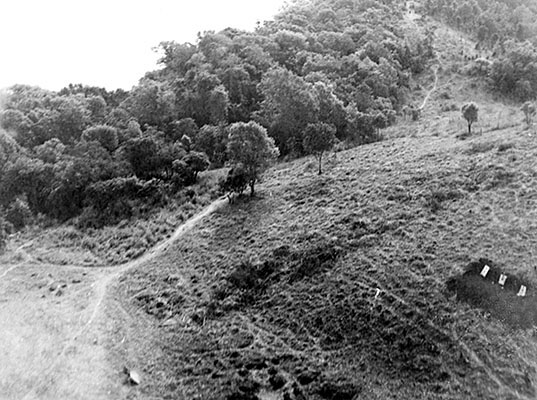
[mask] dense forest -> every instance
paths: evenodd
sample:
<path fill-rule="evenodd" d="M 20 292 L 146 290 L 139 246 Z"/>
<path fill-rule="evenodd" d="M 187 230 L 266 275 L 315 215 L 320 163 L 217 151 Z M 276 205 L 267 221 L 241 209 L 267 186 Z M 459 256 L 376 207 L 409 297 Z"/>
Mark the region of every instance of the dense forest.
<path fill-rule="evenodd" d="M 147 73 L 131 91 L 113 91 L 76 84 L 55 92 L 19 84 L 6 90 L 1 99 L 0 204 L 8 221 L 17 229 L 37 215 L 64 221 L 76 217 L 80 226 L 97 226 L 118 221 L 133 214 L 134 209 L 161 202 L 197 180 L 197 173 L 207 168 L 227 165 L 229 128 L 233 123 L 254 121 L 264 127 L 277 144 L 281 158 L 305 155 L 303 136 L 307 126 L 323 123 L 333 129 L 338 140 L 355 145 L 379 140 L 379 130 L 395 122 L 396 114 L 407 100 L 411 75 L 422 71 L 433 54 L 431 37 L 427 35 L 407 37 L 398 25 L 406 6 L 400 3 L 354 0 L 292 2 L 271 21 L 259 25 L 253 33 L 231 29 L 200 33 L 196 44 L 169 42 L 159 43 L 160 68 Z"/>

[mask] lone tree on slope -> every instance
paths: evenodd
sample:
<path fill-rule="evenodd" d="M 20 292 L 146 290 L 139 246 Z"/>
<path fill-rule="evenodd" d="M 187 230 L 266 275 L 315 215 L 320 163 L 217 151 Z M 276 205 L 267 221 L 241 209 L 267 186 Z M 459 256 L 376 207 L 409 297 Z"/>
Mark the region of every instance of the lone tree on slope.
<path fill-rule="evenodd" d="M 303 144 L 304 148 L 308 154 L 312 154 L 318 159 L 318 175 L 322 174 L 321 166 L 323 153 L 330 150 L 336 141 L 335 133 L 336 129 L 333 125 L 324 123 L 315 123 L 313 124 L 308 124 L 304 131 L 304 135 Z"/>
<path fill-rule="evenodd" d="M 273 138 L 269 137 L 265 128 L 253 121 L 247 123 L 239 122 L 232 124 L 229 129 L 229 139 L 227 149 L 230 161 L 235 165 L 241 165 L 244 170 L 251 192 L 251 196 L 254 196 L 254 188 L 255 184 L 259 179 L 260 174 L 270 165 L 271 161 L 275 160 L 279 154 L 279 149 L 275 146 Z"/>
<path fill-rule="evenodd" d="M 468 134 L 471 135 L 471 126 L 474 122 L 478 120 L 478 111 L 479 109 L 476 103 L 472 102 L 470 102 L 463 105 L 461 110 L 462 112 L 462 116 L 467 120 L 468 126 Z"/>
<path fill-rule="evenodd" d="M 532 122 L 533 117 L 536 113 L 536 108 L 534 104 L 532 102 L 528 101 L 529 102 L 524 103 L 521 109 L 524 113 L 525 117 L 525 121 L 528 126 L 530 126 Z"/>

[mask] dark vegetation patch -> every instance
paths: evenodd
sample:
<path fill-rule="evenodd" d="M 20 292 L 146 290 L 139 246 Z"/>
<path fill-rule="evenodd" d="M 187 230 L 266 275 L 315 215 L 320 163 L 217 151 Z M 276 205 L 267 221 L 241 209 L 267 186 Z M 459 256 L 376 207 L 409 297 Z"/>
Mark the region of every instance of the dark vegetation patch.
<path fill-rule="evenodd" d="M 534 292 L 533 286 L 526 280 L 514 274 L 508 273 L 497 266 L 492 261 L 482 258 L 467 265 L 464 274 L 450 278 L 447 282 L 447 289 L 457 294 L 457 300 L 466 302 L 473 306 L 487 311 L 491 316 L 516 328 L 531 328 L 537 321 L 537 297 Z M 527 290 L 526 296 L 516 296 L 522 285 L 526 286 Z M 503 286 L 499 284 L 500 274 L 505 274 L 508 278 Z M 486 264 L 490 269 L 485 278 L 480 274 Z"/>
<path fill-rule="evenodd" d="M 254 305 L 261 297 L 270 285 L 280 281 L 293 285 L 299 281 L 317 276 L 333 268 L 338 259 L 343 255 L 344 250 L 333 243 L 325 243 L 321 242 L 301 250 L 294 250 L 285 245 L 275 249 L 267 260 L 256 264 L 249 261 L 244 261 L 234 268 L 230 274 L 225 277 L 224 281 L 212 295 L 215 302 L 211 303 L 212 308 L 222 308 L 226 311 L 240 307 Z"/>
<path fill-rule="evenodd" d="M 489 164 L 476 167 L 472 175 L 473 181 L 484 190 L 489 190 L 500 187 L 507 186 L 516 176 L 515 172 L 507 169 L 504 165 Z"/>
<path fill-rule="evenodd" d="M 450 201 L 457 200 L 463 197 L 463 193 L 459 190 L 446 188 L 440 188 L 431 191 L 426 197 L 426 207 L 430 209 L 434 213 L 442 209 L 444 203 Z"/>
<path fill-rule="evenodd" d="M 139 305 L 149 314 L 154 316 L 159 319 L 163 319 L 175 314 L 184 302 L 184 297 L 176 290 L 171 289 L 157 292 L 146 292 L 136 295 L 135 298 Z"/>
<path fill-rule="evenodd" d="M 505 142 L 499 144 L 497 150 L 499 153 L 504 152 L 515 147 L 515 143 L 511 142 Z"/>
<path fill-rule="evenodd" d="M 465 153 L 471 155 L 481 153 L 485 153 L 490 151 L 495 147 L 495 143 L 488 141 L 485 141 L 481 142 L 475 142 L 470 145 L 465 151 Z"/>

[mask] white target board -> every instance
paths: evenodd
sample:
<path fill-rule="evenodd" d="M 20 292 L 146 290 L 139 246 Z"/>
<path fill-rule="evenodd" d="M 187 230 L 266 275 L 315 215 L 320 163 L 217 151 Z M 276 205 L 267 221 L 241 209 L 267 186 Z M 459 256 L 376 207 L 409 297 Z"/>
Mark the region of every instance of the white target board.
<path fill-rule="evenodd" d="M 505 283 L 507 278 L 507 275 L 503 274 L 501 274 L 499 278 L 498 284 L 499 283 L 502 287 Z"/>
<path fill-rule="evenodd" d="M 486 277 L 489 271 L 490 271 L 490 267 L 487 265 L 485 265 L 482 269 L 480 273 L 481 276 Z"/>
<path fill-rule="evenodd" d="M 517 296 L 523 297 L 526 296 L 526 292 L 527 290 L 526 286 L 522 285 L 521 286 L 519 292 L 518 291 Z"/>

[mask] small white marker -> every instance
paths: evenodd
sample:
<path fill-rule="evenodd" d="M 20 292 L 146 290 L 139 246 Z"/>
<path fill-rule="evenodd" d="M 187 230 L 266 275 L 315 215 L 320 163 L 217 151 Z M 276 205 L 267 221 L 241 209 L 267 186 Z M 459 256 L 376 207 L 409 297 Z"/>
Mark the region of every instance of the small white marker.
<path fill-rule="evenodd" d="M 376 300 L 379 296 L 381 292 L 382 291 L 378 288 L 376 288 L 376 292 L 374 297 Z"/>
<path fill-rule="evenodd" d="M 526 292 L 527 290 L 526 286 L 522 285 L 521 286 L 519 292 L 518 291 L 517 296 L 523 297 L 526 296 Z"/>
<path fill-rule="evenodd" d="M 502 274 L 501 274 L 498 282 L 502 287 L 505 284 L 507 277 L 506 275 Z"/>
<path fill-rule="evenodd" d="M 486 277 L 490 269 L 491 268 L 487 265 L 485 265 L 481 271 L 480 274 L 481 276 Z"/>

